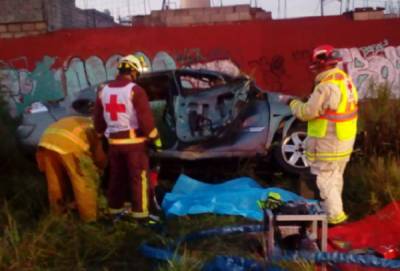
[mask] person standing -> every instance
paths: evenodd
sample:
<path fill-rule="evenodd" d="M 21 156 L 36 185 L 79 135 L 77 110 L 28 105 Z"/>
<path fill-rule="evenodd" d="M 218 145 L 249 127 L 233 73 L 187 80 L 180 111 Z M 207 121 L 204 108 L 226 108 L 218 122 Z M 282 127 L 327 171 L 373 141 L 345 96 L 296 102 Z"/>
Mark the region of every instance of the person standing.
<path fill-rule="evenodd" d="M 317 74 L 315 78 L 315 86 L 309 99 L 305 102 L 295 99 L 288 101 L 290 107 L 293 114 L 302 121 L 307 121 L 307 131 L 306 156 L 309 162 L 311 173 L 315 175 L 318 189 L 330 224 L 338 224 L 347 220 L 347 216 L 343 209 L 342 197 L 343 183 L 343 173 L 352 153 L 357 130 L 358 95 L 356 88 L 349 75 L 337 67 L 341 59 L 339 52 L 332 45 L 322 45 L 313 49 L 311 70 Z"/>
<path fill-rule="evenodd" d="M 58 214 L 62 213 L 67 210 L 71 202 L 74 202 L 79 212 L 81 219 L 87 222 L 95 221 L 98 216 L 98 205 L 100 181 L 100 175 L 106 165 L 106 157 L 103 151 L 101 141 L 94 129 L 92 119 L 87 117 L 75 116 L 71 116 L 63 118 L 52 124 L 45 130 L 40 140 L 36 154 L 39 170 L 45 173 L 47 183 L 49 204 L 52 211 Z"/>
<path fill-rule="evenodd" d="M 98 90 L 94 113 L 94 124 L 97 132 L 105 135 L 108 140 L 109 180 L 108 179 L 107 197 L 110 214 L 117 214 L 124 211 L 124 205 L 127 201 L 131 205 L 130 216 L 136 219 L 149 219 L 149 193 L 148 172 L 149 168 L 148 147 L 149 142 L 157 147 L 162 147 L 158 132 L 155 126 L 147 94 L 135 81 L 144 69 L 142 62 L 136 56 L 128 55 L 120 59 L 118 63 L 118 74 L 115 80 L 108 83 Z"/>

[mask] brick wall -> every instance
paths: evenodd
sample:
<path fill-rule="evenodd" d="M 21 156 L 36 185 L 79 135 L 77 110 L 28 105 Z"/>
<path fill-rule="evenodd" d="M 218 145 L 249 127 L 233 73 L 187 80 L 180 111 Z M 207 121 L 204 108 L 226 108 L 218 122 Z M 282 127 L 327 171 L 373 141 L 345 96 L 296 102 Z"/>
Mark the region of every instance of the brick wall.
<path fill-rule="evenodd" d="M 0 0 L 0 38 L 16 38 L 37 35 L 64 28 L 106 27 L 115 25 L 113 18 L 107 14 L 94 10 L 82 10 L 75 7 L 75 0 Z"/>
<path fill-rule="evenodd" d="M 33 36 L 46 33 L 48 27 L 46 22 L 42 21 L 39 21 L 35 22 L 14 23 L 6 24 L 0 24 L 0 38 L 18 38 L 28 36 Z"/>
<path fill-rule="evenodd" d="M 43 21 L 45 15 L 42 9 L 43 1 L 41 0 L 0 0 L 0 24 L 4 24 L 18 22 L 26 22 L 39 21 Z"/>
<path fill-rule="evenodd" d="M 356 8 L 354 12 L 353 13 L 353 18 L 355 21 L 366 20 L 385 19 L 384 10 L 383 8 L 372 9 L 374 8 Z"/>
<path fill-rule="evenodd" d="M 133 25 L 142 26 L 158 26 L 162 25 L 167 26 L 182 26 L 204 24 L 211 24 L 229 22 L 235 22 L 253 20 L 268 20 L 272 19 L 270 11 L 269 13 L 260 8 L 253 8 L 248 5 L 238 5 L 234 6 L 229 6 L 206 8 L 193 8 L 170 10 L 153 10 L 150 15 L 144 16 L 135 16 L 133 19 Z"/>

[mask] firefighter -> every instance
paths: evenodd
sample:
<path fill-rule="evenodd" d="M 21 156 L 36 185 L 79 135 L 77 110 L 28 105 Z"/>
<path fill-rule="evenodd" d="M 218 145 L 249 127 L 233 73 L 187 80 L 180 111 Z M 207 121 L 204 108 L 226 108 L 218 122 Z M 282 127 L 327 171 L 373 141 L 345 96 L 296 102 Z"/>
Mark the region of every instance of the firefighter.
<path fill-rule="evenodd" d="M 139 220 L 149 219 L 149 191 L 148 174 L 149 166 L 148 149 L 149 143 L 161 148 L 161 143 L 158 132 L 155 126 L 147 94 L 135 81 L 144 69 L 143 62 L 135 56 L 129 55 L 120 59 L 118 63 L 118 74 L 115 80 L 108 83 L 98 91 L 94 114 L 94 123 L 97 132 L 106 136 L 108 140 L 109 177 L 108 181 L 107 196 L 110 214 L 116 215 L 125 211 L 126 203 L 130 204 L 129 216 Z"/>
<path fill-rule="evenodd" d="M 332 45 L 322 45 L 313 49 L 311 70 L 317 74 L 315 78 L 315 86 L 311 95 L 306 102 L 294 99 L 288 102 L 293 114 L 302 121 L 307 121 L 307 131 L 306 156 L 309 162 L 311 173 L 316 175 L 316 183 L 330 224 L 338 224 L 347 220 L 347 215 L 343 210 L 342 195 L 344 170 L 353 150 L 357 128 L 357 109 L 358 97 L 356 88 L 350 76 L 337 67 L 341 59 L 339 52 Z"/>
<path fill-rule="evenodd" d="M 40 140 L 36 156 L 39 168 L 45 174 L 47 181 L 49 205 L 51 210 L 58 214 L 65 212 L 69 207 L 75 205 L 69 203 L 74 202 L 82 220 L 88 222 L 97 220 L 98 214 L 98 192 L 100 185 L 100 175 L 106 164 L 106 157 L 103 151 L 101 141 L 94 129 L 92 118 L 77 116 L 71 116 L 59 120 L 48 127 L 44 132 Z"/>

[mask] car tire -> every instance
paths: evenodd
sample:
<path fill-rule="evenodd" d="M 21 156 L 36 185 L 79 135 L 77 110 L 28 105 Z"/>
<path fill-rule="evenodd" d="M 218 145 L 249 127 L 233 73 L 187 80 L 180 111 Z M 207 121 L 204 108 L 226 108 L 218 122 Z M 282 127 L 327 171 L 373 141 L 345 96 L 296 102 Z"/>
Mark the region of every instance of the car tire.
<path fill-rule="evenodd" d="M 300 127 L 295 127 L 289 130 L 287 134 L 274 146 L 273 151 L 273 158 L 280 168 L 281 167 L 284 172 L 291 174 L 300 175 L 305 173 L 309 171 L 309 167 L 308 162 L 305 155 L 305 142 L 307 135 L 305 127 L 298 126 Z"/>

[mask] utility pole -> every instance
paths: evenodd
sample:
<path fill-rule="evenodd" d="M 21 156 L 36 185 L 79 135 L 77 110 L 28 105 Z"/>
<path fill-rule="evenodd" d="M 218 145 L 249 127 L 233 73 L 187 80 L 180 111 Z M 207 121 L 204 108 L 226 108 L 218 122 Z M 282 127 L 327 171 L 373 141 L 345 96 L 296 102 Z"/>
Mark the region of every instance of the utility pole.
<path fill-rule="evenodd" d="M 321 15 L 322 16 L 324 16 L 324 6 L 322 5 L 324 5 L 323 1 L 324 3 L 324 0 L 320 0 Z"/>
<path fill-rule="evenodd" d="M 277 11 L 278 15 L 277 17 L 280 18 L 280 14 L 281 6 L 280 7 L 281 3 L 281 0 L 278 0 L 278 13 Z"/>
<path fill-rule="evenodd" d="M 397 16 L 400 16 L 400 0 L 398 0 L 397 7 L 398 12 L 397 10 Z"/>
<path fill-rule="evenodd" d="M 128 13 L 129 17 L 131 15 L 130 4 L 130 0 L 127 0 L 127 5 Z"/>
<path fill-rule="evenodd" d="M 287 18 L 287 0 L 284 0 L 284 18 Z"/>

